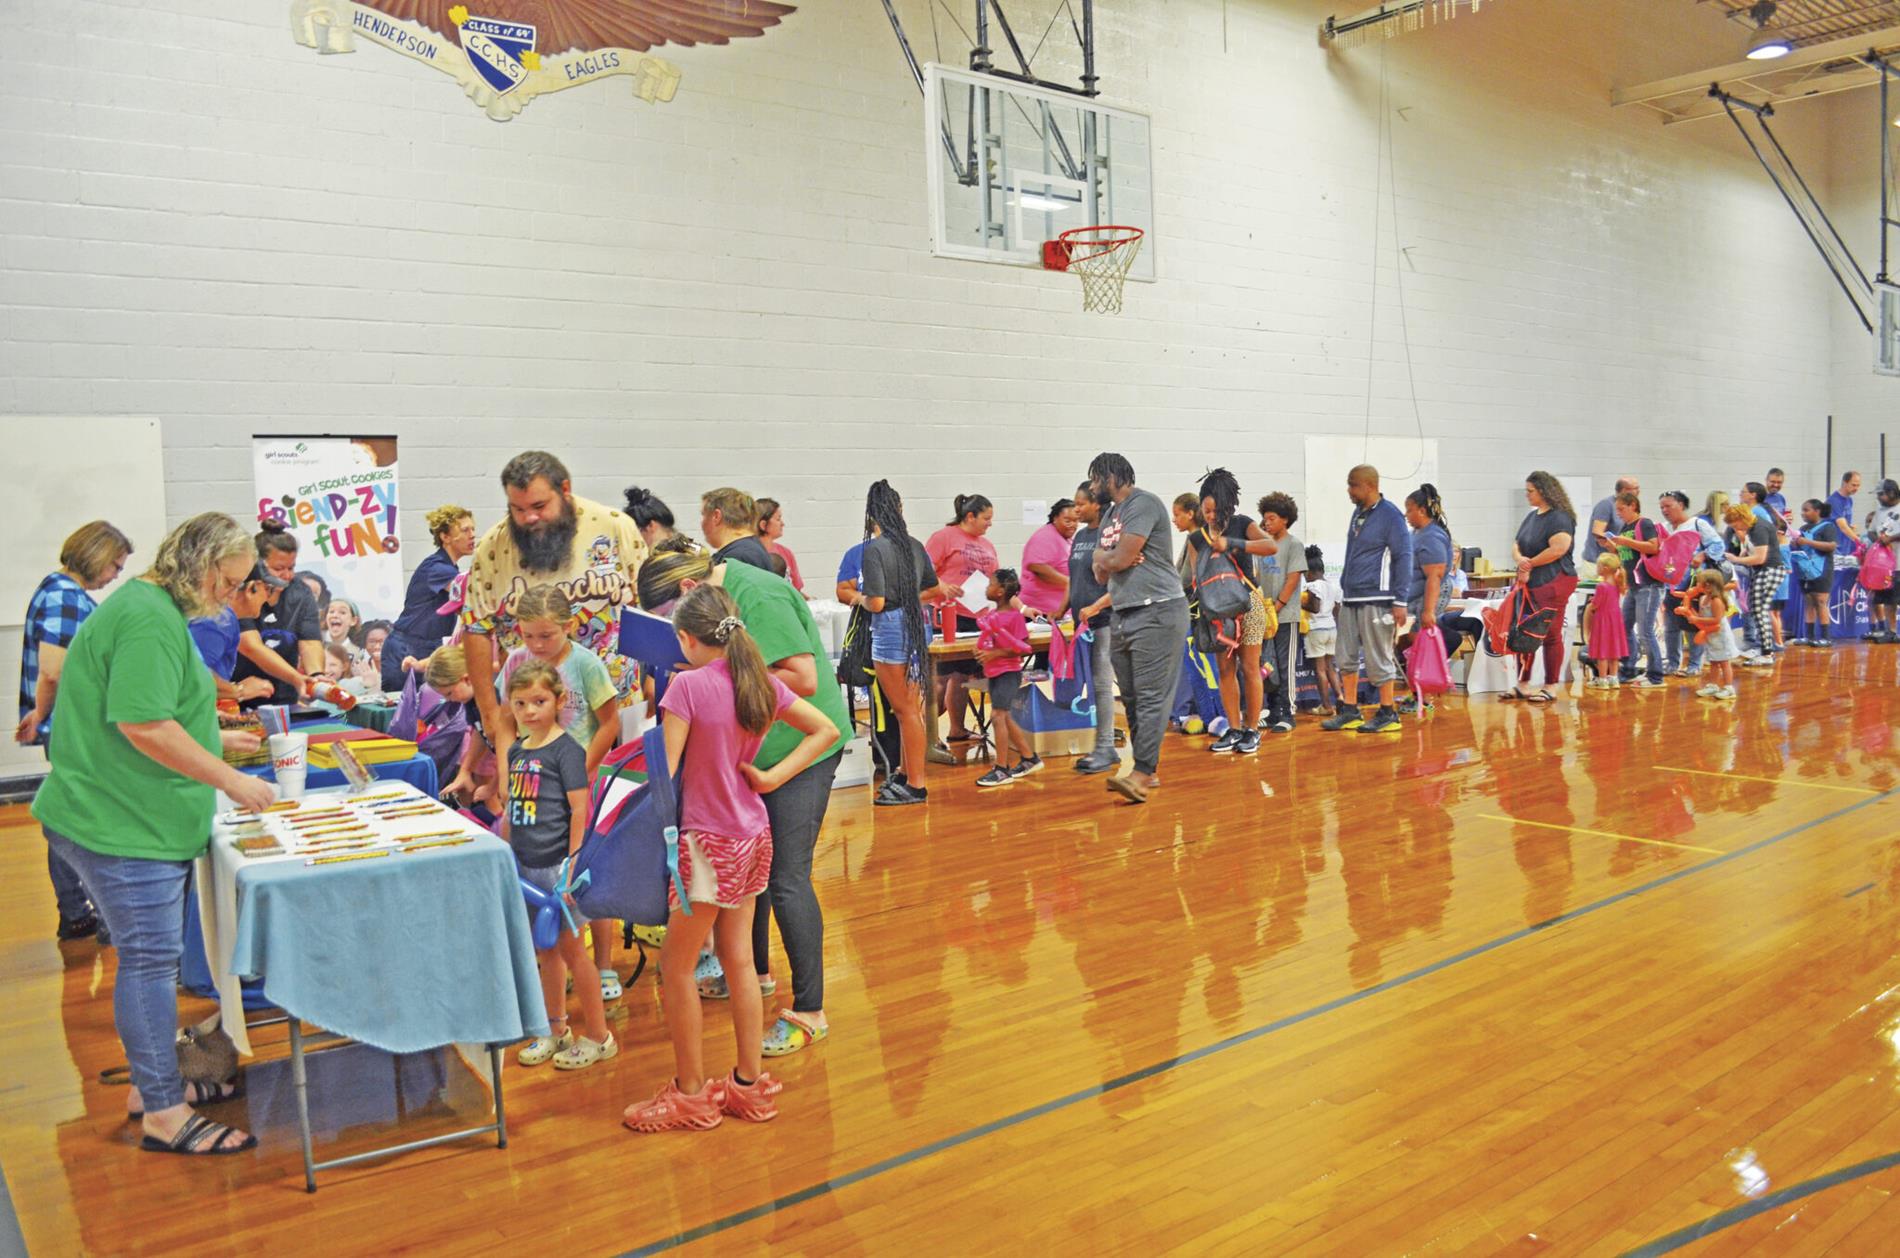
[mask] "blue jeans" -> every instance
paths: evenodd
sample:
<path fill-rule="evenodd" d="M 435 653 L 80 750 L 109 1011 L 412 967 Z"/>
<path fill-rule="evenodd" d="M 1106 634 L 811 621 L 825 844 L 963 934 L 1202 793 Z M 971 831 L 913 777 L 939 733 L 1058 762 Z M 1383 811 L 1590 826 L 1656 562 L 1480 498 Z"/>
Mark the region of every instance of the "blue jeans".
<path fill-rule="evenodd" d="M 1672 610 L 1666 618 L 1663 636 L 1667 670 L 1673 674 L 1686 664 L 1688 669 L 1699 672 L 1703 665 L 1707 644 L 1695 643 L 1695 628 L 1684 619 L 1674 615 Z"/>
<path fill-rule="evenodd" d="M 94 916 L 94 909 L 81 878 L 53 847 L 55 832 L 42 828 L 48 844 L 47 862 L 49 877 L 55 894 L 58 913 L 62 923 L 75 923 Z"/>
<path fill-rule="evenodd" d="M 1658 636 L 1658 618 L 1665 589 L 1662 584 L 1643 584 L 1632 589 L 1622 605 L 1626 635 L 1629 640 L 1630 652 L 1619 671 L 1623 680 L 1632 680 L 1637 674 L 1636 661 L 1640 653 L 1644 659 L 1646 676 L 1651 682 L 1660 683 L 1663 677 L 1664 659 Z"/>
<path fill-rule="evenodd" d="M 79 875 L 111 933 L 119 955 L 114 995 L 115 1024 L 127 1057 L 132 1082 L 147 1112 L 168 1109 L 186 1101 L 185 1085 L 178 1068 L 175 1041 L 178 1028 L 177 987 L 183 943 L 183 914 L 191 863 L 109 856 L 92 851 L 48 829 L 49 847 Z"/>

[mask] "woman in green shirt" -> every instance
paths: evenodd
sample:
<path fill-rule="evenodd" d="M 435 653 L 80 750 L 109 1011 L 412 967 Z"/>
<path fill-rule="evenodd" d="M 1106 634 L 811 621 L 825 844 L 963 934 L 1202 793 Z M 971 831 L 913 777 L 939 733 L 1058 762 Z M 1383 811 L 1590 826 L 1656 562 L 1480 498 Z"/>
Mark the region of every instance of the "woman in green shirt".
<path fill-rule="evenodd" d="M 230 1154 L 254 1147 L 256 1138 L 194 1113 L 189 1103 L 213 1103 L 237 1096 L 238 1085 L 186 1087 L 176 1061 L 177 984 L 183 940 L 184 901 L 190 863 L 207 845 L 218 788 L 241 807 L 259 811 L 274 800 L 273 786 L 224 763 L 221 744 L 255 749 L 253 735 L 219 735 L 212 676 L 199 657 L 187 628 L 188 618 L 211 614 L 237 591 L 256 559 L 253 542 L 234 519 L 208 512 L 188 520 L 162 542 L 151 569 L 107 598 L 82 626 L 64 660 L 59 699 L 59 735 L 51 745 L 51 770 L 32 808 L 54 850 L 78 873 L 110 930 L 119 955 L 114 995 L 115 1020 L 133 1078 L 128 1113 L 142 1119 L 144 1150 L 189 1154 Z"/>
<path fill-rule="evenodd" d="M 755 968 L 764 994 L 777 990 L 769 966 L 769 921 L 776 914 L 791 973 L 794 1000 L 767 1031 L 762 1049 L 767 1056 L 786 1056 L 828 1036 L 824 1007 L 823 916 L 810 881 L 813 855 L 843 749 L 854 728 L 816 625 L 802 596 L 783 578 L 742 563 L 712 564 L 707 555 L 662 542 L 643 563 L 636 584 L 641 608 L 665 616 L 679 598 L 704 581 L 720 586 L 734 599 L 771 672 L 825 714 L 839 730 L 838 739 L 820 759 L 762 798 L 771 826 L 773 849 L 769 884 L 754 913 Z M 804 737 L 782 720 L 767 733 L 755 762 L 767 770 L 786 757 Z M 724 994 L 724 978 L 715 971 L 702 969 L 701 994 Z"/>

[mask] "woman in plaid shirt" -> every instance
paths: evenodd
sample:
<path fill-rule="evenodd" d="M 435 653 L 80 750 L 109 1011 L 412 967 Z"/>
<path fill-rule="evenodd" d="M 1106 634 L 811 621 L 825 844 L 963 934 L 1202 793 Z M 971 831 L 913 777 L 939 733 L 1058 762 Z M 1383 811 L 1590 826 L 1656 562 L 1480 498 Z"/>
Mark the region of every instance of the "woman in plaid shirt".
<path fill-rule="evenodd" d="M 65 654 L 81 624 L 97 605 L 90 594 L 117 579 L 133 547 L 123 533 L 103 519 L 83 525 L 66 539 L 59 555 L 60 569 L 43 579 L 29 603 L 24 625 L 16 743 L 45 746 L 50 733 L 52 711 Z M 100 925 L 80 879 L 49 846 L 48 866 L 59 913 L 57 939 L 72 940 L 94 934 Z"/>

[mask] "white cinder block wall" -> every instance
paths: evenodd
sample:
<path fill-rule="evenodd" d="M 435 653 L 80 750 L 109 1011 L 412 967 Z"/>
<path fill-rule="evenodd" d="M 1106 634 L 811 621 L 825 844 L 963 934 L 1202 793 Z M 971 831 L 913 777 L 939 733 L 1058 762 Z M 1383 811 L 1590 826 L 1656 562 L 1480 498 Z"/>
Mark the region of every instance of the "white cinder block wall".
<path fill-rule="evenodd" d="M 1850 468 L 1862 472 L 1864 488 L 1856 501 L 1857 526 L 1875 505 L 1874 489 L 1878 479 L 1880 433 L 1888 434 L 1887 474 L 1900 479 L 1900 377 L 1880 376 L 1872 372 L 1872 340 L 1837 289 L 1829 294 L 1830 321 L 1834 331 L 1833 381 L 1830 406 L 1835 416 L 1834 476 Z M 1880 127 L 1877 96 L 1870 90 L 1831 97 L 1826 103 L 1831 187 L 1827 209 L 1859 262 L 1870 275 L 1879 270 L 1879 140 L 1884 139 L 1900 154 L 1900 127 Z M 1900 229 L 1890 235 L 1890 273 L 1900 278 Z M 1900 93 L 1893 98 L 1900 109 Z M 1812 265 L 1823 267 L 1817 256 Z"/>
<path fill-rule="evenodd" d="M 1693 37 L 1734 33 L 1685 0 L 1580 5 L 1501 2 L 1451 27 L 1331 58 L 1315 46 L 1313 0 L 1104 0 L 1097 9 L 1107 95 L 1155 115 L 1161 283 L 1134 288 L 1122 318 L 1083 316 L 1073 279 L 934 259 L 928 253 L 920 106 L 878 5 L 815 0 L 762 40 L 668 53 L 687 73 L 674 104 L 642 106 L 619 80 L 542 99 L 505 126 L 483 118 L 446 78 L 362 40 L 354 55 L 322 57 L 292 44 L 282 5 L 15 0 L 8 24 L 23 47 L 0 88 L 0 414 L 144 413 L 165 419 L 169 513 L 249 509 L 251 433 L 390 431 L 402 436 L 407 546 L 422 547 L 421 509 L 455 499 L 497 518 L 496 469 L 515 450 L 543 445 L 567 456 L 583 493 L 609 501 L 637 480 L 687 511 L 700 489 L 728 482 L 785 500 L 805 570 L 821 578 L 856 533 L 864 484 L 889 475 L 922 533 L 947 519 L 953 493 L 981 490 L 999 502 L 998 547 L 1021 544 L 1020 499 L 1061 497 L 1100 448 L 1128 451 L 1148 485 L 1171 495 L 1217 461 L 1235 468 L 1247 494 L 1303 486 L 1304 434 L 1414 431 L 1389 206 L 1373 286 L 1377 119 L 1383 71 L 1394 111 L 1397 220 L 1419 419 L 1441 446 L 1455 531 L 1495 554 L 1509 542 L 1509 489 L 1534 465 L 1599 479 L 1634 468 L 1650 487 L 1732 485 L 1773 462 L 1819 477 L 1821 419 L 1831 407 L 1830 291 L 1772 191 L 1731 139 L 1608 109 L 1611 84 L 1711 63 Z M 915 32 L 929 29 L 921 0 L 901 0 Z M 1342 492 L 1325 486 L 1320 510 L 1344 516 Z"/>

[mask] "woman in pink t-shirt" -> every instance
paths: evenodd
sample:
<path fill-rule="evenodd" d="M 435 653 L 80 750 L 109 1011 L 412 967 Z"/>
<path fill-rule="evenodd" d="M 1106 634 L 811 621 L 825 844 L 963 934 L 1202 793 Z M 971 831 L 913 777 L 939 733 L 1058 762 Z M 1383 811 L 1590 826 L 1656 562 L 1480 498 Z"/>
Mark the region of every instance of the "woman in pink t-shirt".
<path fill-rule="evenodd" d="M 710 1128 L 728 1115 L 760 1123 L 775 1116 L 778 1083 L 762 1071 L 762 996 L 751 939 L 755 898 L 768 886 L 773 846 L 767 811 L 761 799 L 818 760 L 835 742 L 838 730 L 816 706 L 797 697 L 766 665 L 730 594 L 706 583 L 685 594 L 672 618 L 689 667 L 672 680 L 660 704 L 669 767 L 680 785 L 679 867 L 688 905 L 669 889 L 671 909 L 661 961 L 665 1013 L 676 1059 L 676 1074 L 652 1100 L 628 1107 L 623 1122 L 637 1132 Z M 721 961 L 731 999 L 738 1061 L 728 1076 L 714 1080 L 705 1076 L 702 1015 L 695 971 L 700 950 L 710 934 Z M 780 718 L 804 735 L 798 747 L 767 771 L 753 764 L 765 735 Z"/>
<path fill-rule="evenodd" d="M 1021 600 L 1025 608 L 1045 614 L 1052 620 L 1058 619 L 1067 609 L 1069 594 L 1069 559 L 1072 540 L 1079 526 L 1074 502 L 1066 497 L 1056 501 L 1049 511 L 1048 522 L 1033 534 L 1024 547 L 1021 565 Z"/>
<path fill-rule="evenodd" d="M 787 569 L 785 576 L 800 593 L 804 594 L 804 586 L 795 553 L 781 543 L 786 528 L 781 503 L 769 498 L 756 499 L 757 515 L 757 533 L 769 553 L 784 559 Z"/>
<path fill-rule="evenodd" d="M 990 500 L 979 494 L 957 496 L 954 503 L 955 519 L 932 535 L 924 546 L 942 584 L 958 591 L 973 571 L 992 576 L 999 567 L 995 546 L 986 536 L 993 524 L 994 510 Z M 939 665 L 939 671 L 945 674 L 940 700 L 942 710 L 948 714 L 950 724 L 948 740 L 953 743 L 971 741 L 976 737 L 966 729 L 965 679 L 976 672 L 974 665 L 964 661 Z M 958 634 L 974 634 L 979 630 L 973 617 L 959 614 L 956 627 Z"/>

